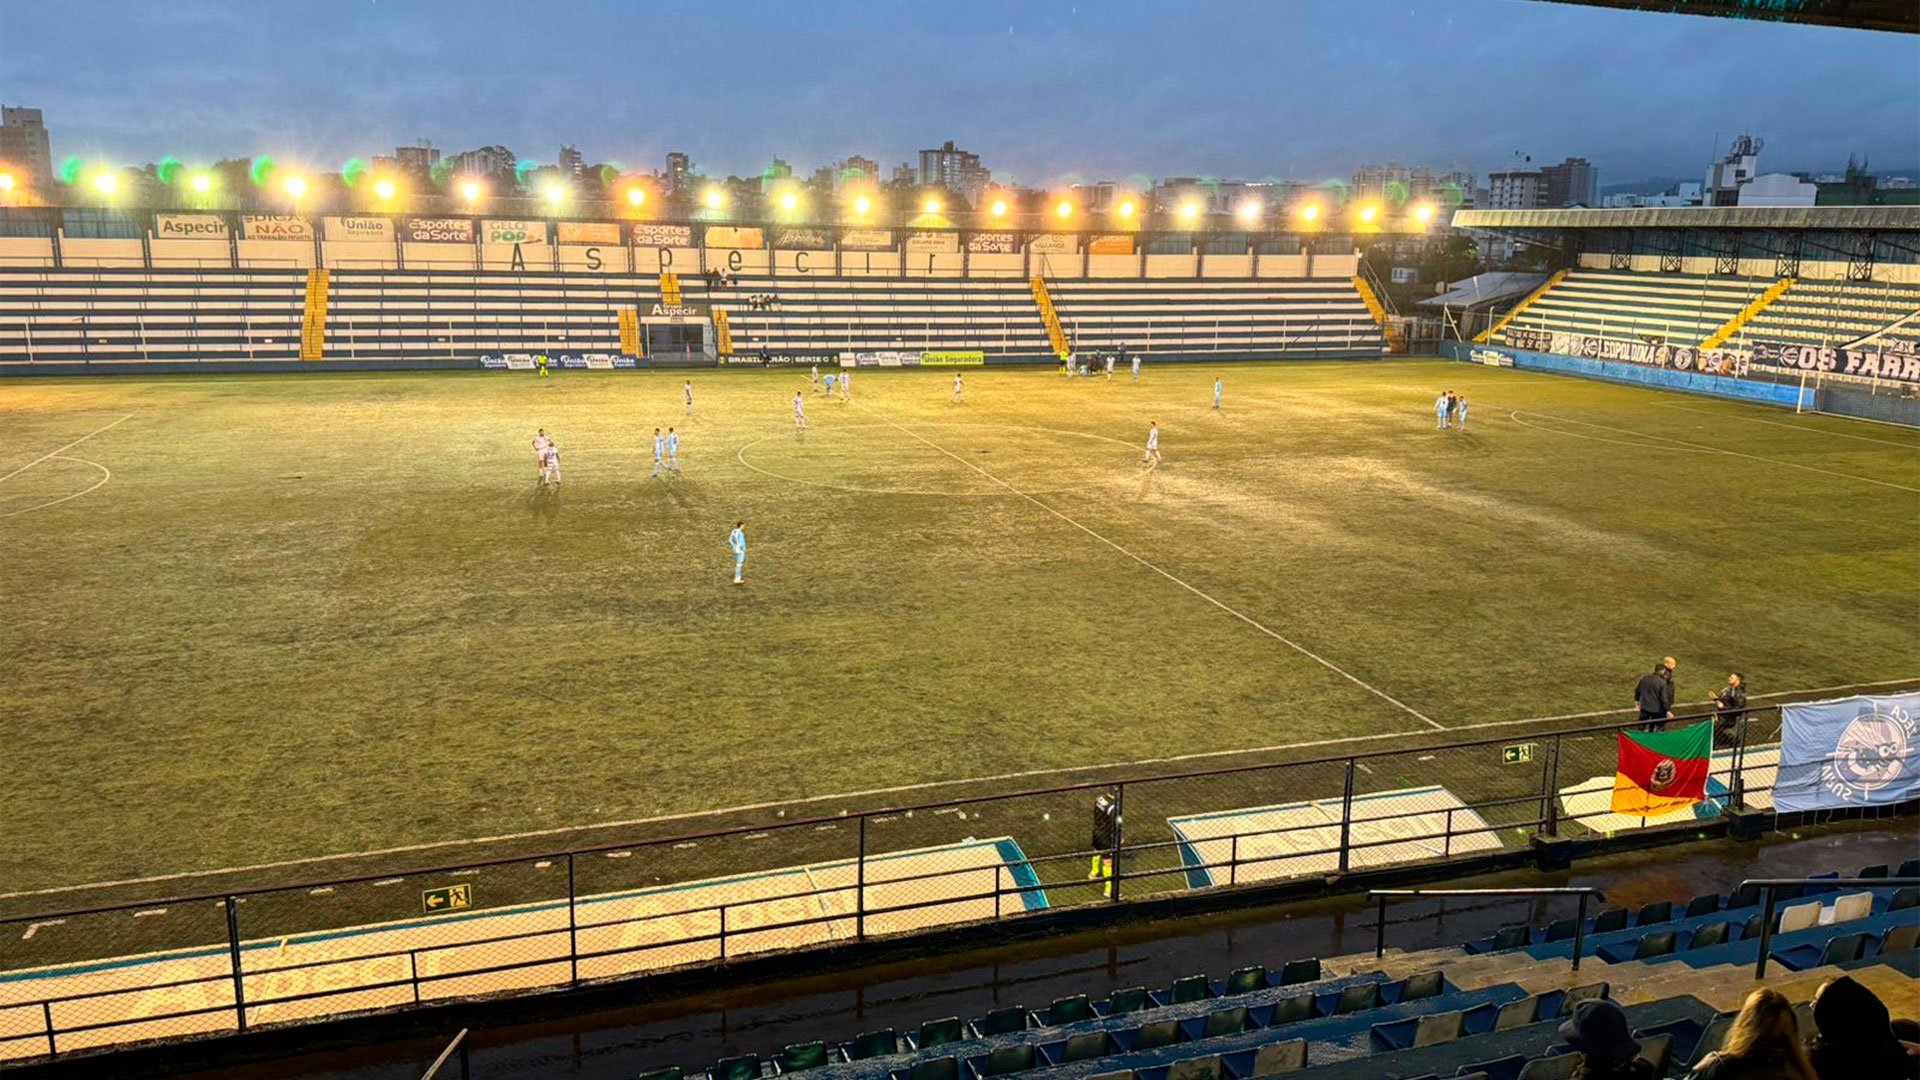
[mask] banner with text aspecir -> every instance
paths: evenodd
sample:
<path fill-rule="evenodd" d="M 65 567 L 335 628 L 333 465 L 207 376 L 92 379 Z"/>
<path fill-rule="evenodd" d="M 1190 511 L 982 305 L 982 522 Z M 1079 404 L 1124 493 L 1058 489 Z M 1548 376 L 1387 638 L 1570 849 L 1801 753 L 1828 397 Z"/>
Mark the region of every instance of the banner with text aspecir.
<path fill-rule="evenodd" d="M 1796 811 L 1892 805 L 1920 795 L 1920 692 L 1885 696 L 1865 696 L 1781 706 L 1783 730 L 1774 802 L 1777 811 Z"/>

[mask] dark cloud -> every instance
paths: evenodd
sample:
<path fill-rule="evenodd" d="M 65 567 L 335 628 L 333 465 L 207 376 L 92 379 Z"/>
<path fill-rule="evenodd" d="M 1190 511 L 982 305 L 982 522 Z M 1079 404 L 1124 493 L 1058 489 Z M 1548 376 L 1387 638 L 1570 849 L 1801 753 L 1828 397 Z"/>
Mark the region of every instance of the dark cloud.
<path fill-rule="evenodd" d="M 1293 0 L 905 3 L 872 0 L 682 7 L 625 0 L 281 3 L 75 1 L 10 5 L 0 24 L 0 100 L 46 108 L 58 152 L 142 162 L 168 153 L 190 159 L 258 153 L 325 166 L 426 136 L 452 151 L 498 141 L 527 156 L 551 160 L 561 142 L 577 142 L 590 158 L 653 166 L 674 147 L 715 171 L 755 171 L 777 153 L 802 169 L 857 152 L 891 163 L 948 137 L 982 153 L 997 173 L 1027 182 L 1168 173 L 1319 178 L 1385 158 L 1486 171 L 1524 151 L 1538 161 L 1585 154 L 1611 179 L 1702 172 L 1711 152 L 1742 130 L 1766 136 L 1770 167 L 1834 169 L 1854 150 L 1891 164 L 1920 163 L 1920 41 L 1905 36 L 1574 7 L 1517 0 Z"/>

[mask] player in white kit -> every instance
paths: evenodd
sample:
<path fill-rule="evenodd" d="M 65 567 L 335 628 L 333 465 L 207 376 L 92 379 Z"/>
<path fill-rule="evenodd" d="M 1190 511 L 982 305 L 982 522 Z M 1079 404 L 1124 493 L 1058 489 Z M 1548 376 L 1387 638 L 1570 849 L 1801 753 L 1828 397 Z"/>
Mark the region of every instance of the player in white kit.
<path fill-rule="evenodd" d="M 958 402 L 963 401 L 963 382 L 962 375 L 956 371 L 954 378 L 953 392 L 951 401 Z"/>
<path fill-rule="evenodd" d="M 532 441 L 533 450 L 536 456 L 537 478 L 544 476 L 545 460 L 545 451 L 553 444 L 551 439 L 541 427 Z"/>
<path fill-rule="evenodd" d="M 670 426 L 667 433 L 666 440 L 667 463 L 669 472 L 672 476 L 677 478 L 679 474 L 678 456 L 679 438 L 674 428 Z"/>
<path fill-rule="evenodd" d="M 1156 423 L 1151 422 L 1142 461 L 1152 467 L 1156 467 L 1162 462 L 1159 446 L 1159 431 Z"/>
<path fill-rule="evenodd" d="M 542 452 L 541 461 L 542 466 L 541 477 L 541 484 L 549 486 L 558 486 L 561 482 L 560 456 L 557 446 L 550 443 Z"/>
<path fill-rule="evenodd" d="M 693 407 L 693 392 L 691 386 L 690 380 L 687 380 L 683 387 L 685 399 L 685 416 L 690 419 Z"/>
<path fill-rule="evenodd" d="M 804 395 L 797 391 L 793 399 L 794 414 L 796 429 L 802 430 L 806 429 L 806 420 L 804 412 Z"/>
<path fill-rule="evenodd" d="M 650 478 L 659 478 L 662 472 L 665 449 L 665 440 L 661 433 L 660 429 L 656 427 L 653 436 L 652 444 L 653 450 L 653 467 Z"/>

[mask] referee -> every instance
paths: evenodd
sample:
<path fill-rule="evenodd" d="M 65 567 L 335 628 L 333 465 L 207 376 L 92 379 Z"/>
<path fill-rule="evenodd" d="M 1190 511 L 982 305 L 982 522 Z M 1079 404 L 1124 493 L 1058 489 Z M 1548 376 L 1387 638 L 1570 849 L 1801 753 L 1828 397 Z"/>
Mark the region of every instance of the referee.
<path fill-rule="evenodd" d="M 1103 895 L 1110 898 L 1113 894 L 1115 868 L 1113 854 L 1119 842 L 1120 830 L 1118 788 L 1110 788 L 1096 796 L 1093 808 L 1090 846 L 1093 852 L 1088 875 L 1089 880 L 1100 878 L 1103 883 Z"/>

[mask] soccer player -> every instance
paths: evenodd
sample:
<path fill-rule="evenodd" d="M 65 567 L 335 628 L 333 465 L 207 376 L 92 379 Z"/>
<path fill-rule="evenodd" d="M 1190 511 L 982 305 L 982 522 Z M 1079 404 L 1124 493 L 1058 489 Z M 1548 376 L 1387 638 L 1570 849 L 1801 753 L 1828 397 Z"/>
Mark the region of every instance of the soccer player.
<path fill-rule="evenodd" d="M 537 376 L 541 378 L 550 378 L 549 361 L 548 357 L 544 352 L 536 355 L 535 359 Z"/>
<path fill-rule="evenodd" d="M 737 521 L 735 527 L 729 535 L 728 542 L 735 559 L 735 570 L 733 580 L 734 585 L 743 583 L 743 570 L 746 551 L 746 538 L 744 530 L 744 521 Z"/>
<path fill-rule="evenodd" d="M 1110 353 L 1105 356 L 1105 374 L 1108 382 L 1110 382 L 1113 376 L 1115 365 L 1115 356 Z"/>
<path fill-rule="evenodd" d="M 1223 387 L 1222 380 L 1217 375 L 1213 387 L 1213 402 L 1212 406 L 1213 410 L 1218 411 L 1221 407 L 1221 403 Z"/>
<path fill-rule="evenodd" d="M 840 377 L 840 391 L 842 403 L 850 400 L 850 383 L 851 369 L 846 369 L 841 372 Z"/>
<path fill-rule="evenodd" d="M 1467 426 L 1468 404 L 1466 397 L 1462 395 L 1456 398 L 1455 410 L 1457 419 L 1457 431 L 1464 433 Z"/>
<path fill-rule="evenodd" d="M 1159 448 L 1159 431 L 1155 422 L 1151 422 L 1142 461 L 1152 467 L 1157 467 L 1162 460 Z"/>
<path fill-rule="evenodd" d="M 653 435 L 653 468 L 651 478 L 660 478 L 665 450 L 665 440 L 660 430 L 657 426 Z"/>
<path fill-rule="evenodd" d="M 537 477 L 544 474 L 545 451 L 553 444 L 551 438 L 545 433 L 544 428 L 539 428 L 531 443 L 536 457 Z"/>
<path fill-rule="evenodd" d="M 1450 391 L 1443 391 L 1435 401 L 1436 429 L 1446 430 L 1449 425 L 1449 416 L 1452 396 Z"/>
<path fill-rule="evenodd" d="M 834 395 L 836 383 L 836 375 L 830 371 L 824 377 L 825 394 L 831 399 Z"/>
<path fill-rule="evenodd" d="M 667 433 L 666 440 L 667 461 L 670 474 L 675 477 L 679 476 L 678 456 L 679 438 L 674 428 L 670 426 Z"/>
<path fill-rule="evenodd" d="M 1133 381 L 1137 383 L 1139 380 L 1141 369 L 1141 358 L 1137 353 L 1131 357 L 1131 371 Z"/>
<path fill-rule="evenodd" d="M 806 419 L 804 413 L 804 395 L 800 392 L 796 392 L 793 402 L 796 429 L 803 431 L 806 427 Z"/>
<path fill-rule="evenodd" d="M 556 487 L 561 483 L 560 457 L 558 446 L 550 443 L 542 452 L 542 461 L 541 484 Z"/>
<path fill-rule="evenodd" d="M 811 366 L 810 383 L 816 391 L 819 389 L 820 373 L 818 363 Z"/>
<path fill-rule="evenodd" d="M 963 401 L 963 381 L 961 373 L 956 372 L 954 378 L 954 383 L 952 397 L 952 402 L 959 402 Z"/>
<path fill-rule="evenodd" d="M 693 406 L 693 393 L 689 379 L 684 384 L 683 388 L 685 399 L 685 415 L 690 420 Z"/>

